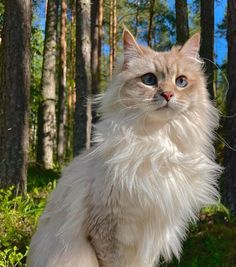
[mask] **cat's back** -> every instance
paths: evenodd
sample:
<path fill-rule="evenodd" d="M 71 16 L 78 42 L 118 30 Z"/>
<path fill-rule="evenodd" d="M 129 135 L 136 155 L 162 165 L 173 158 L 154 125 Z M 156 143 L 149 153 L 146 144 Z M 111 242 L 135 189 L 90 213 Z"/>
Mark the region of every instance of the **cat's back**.
<path fill-rule="evenodd" d="M 87 156 L 88 152 L 82 154 L 82 156 L 76 157 L 65 170 L 64 170 L 56 188 L 51 194 L 45 209 L 40 219 L 37 231 L 34 235 L 31 241 L 28 262 L 29 266 L 39 266 L 43 266 L 42 262 L 38 265 L 31 261 L 31 259 L 38 259 L 39 255 L 40 255 L 46 259 L 57 258 L 57 256 L 53 256 L 54 252 L 59 255 L 66 250 L 65 244 L 67 244 L 69 239 L 71 244 L 76 237 L 79 240 L 78 236 L 83 235 L 82 230 L 87 213 L 86 199 L 89 194 L 90 186 L 94 178 L 88 173 L 91 172 L 92 161 Z M 44 266 L 55 266 L 45 261 Z"/>

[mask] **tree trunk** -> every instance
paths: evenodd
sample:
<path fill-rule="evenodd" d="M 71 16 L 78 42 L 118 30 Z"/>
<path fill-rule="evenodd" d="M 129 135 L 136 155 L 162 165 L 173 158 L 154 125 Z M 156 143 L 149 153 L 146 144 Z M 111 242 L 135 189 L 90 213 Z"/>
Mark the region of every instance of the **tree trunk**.
<path fill-rule="evenodd" d="M 234 116 L 226 119 L 225 127 L 226 133 L 226 142 L 230 145 L 225 147 L 225 201 L 228 206 L 232 212 L 235 217 L 236 215 L 236 151 L 235 153 L 236 146 L 236 117 Z M 236 114 L 236 101 L 235 103 L 236 95 L 236 15 L 236 5 L 235 0 L 228 0 L 228 24 L 227 28 L 228 50 L 228 67 L 227 71 L 228 73 L 229 89 L 227 95 L 226 103 L 227 115 L 232 116 L 230 115 Z"/>
<path fill-rule="evenodd" d="M 76 103 L 75 116 L 74 139 L 74 155 L 78 155 L 82 149 L 90 147 L 91 129 L 91 122 L 92 118 L 91 113 L 91 105 L 88 101 L 88 96 L 91 92 L 91 44 L 90 39 L 91 31 L 90 8 L 91 4 L 90 0 L 76 0 L 76 62 Z"/>
<path fill-rule="evenodd" d="M 137 0 L 137 5 L 136 3 L 137 6 L 135 19 L 135 23 L 134 36 L 137 37 L 138 31 L 139 22 L 140 10 L 140 0 Z"/>
<path fill-rule="evenodd" d="M 100 0 L 99 3 L 99 8 L 98 25 L 98 57 L 98 66 L 97 70 L 98 74 L 98 84 L 100 83 L 101 75 L 101 61 L 102 49 L 102 45 L 103 27 L 103 8 L 104 0 Z M 100 89 L 99 87 L 99 91 L 100 93 Z"/>
<path fill-rule="evenodd" d="M 117 46 L 117 0 L 112 0 L 114 1 L 113 6 L 113 39 L 112 37 L 113 43 L 113 66 L 114 68 L 115 58 L 116 60 Z"/>
<path fill-rule="evenodd" d="M 147 40 L 148 46 L 150 46 L 151 48 L 152 32 L 153 18 L 154 14 L 155 0 L 150 0 L 149 15 L 149 22 L 148 33 Z"/>
<path fill-rule="evenodd" d="M 110 21 L 109 30 L 109 48 L 110 46 L 109 55 L 109 68 L 110 78 L 112 77 L 113 67 L 114 61 L 113 63 L 114 58 L 113 57 L 114 53 L 113 51 L 114 49 L 113 44 L 114 46 L 113 39 L 113 33 L 114 27 L 113 25 L 114 21 L 113 17 L 114 5 L 114 0 L 110 0 L 110 12 L 109 23 Z"/>
<path fill-rule="evenodd" d="M 208 90 L 211 99 L 214 99 L 214 91 L 213 87 L 214 73 L 213 60 L 214 62 L 214 0 L 201 0 L 201 41 L 200 56 L 205 60 L 206 68 L 206 74 L 208 78 Z"/>
<path fill-rule="evenodd" d="M 187 0 L 177 0 L 175 1 L 176 19 L 176 35 L 177 43 L 179 44 L 183 44 L 188 40 L 189 36 L 188 14 Z"/>
<path fill-rule="evenodd" d="M 73 122 L 75 107 L 75 64 L 76 66 L 75 60 L 76 56 L 75 55 L 75 43 L 76 45 L 75 36 L 75 29 L 76 7 L 75 0 L 70 0 L 71 18 L 69 37 L 69 46 L 70 44 L 69 52 L 69 56 L 68 75 L 69 76 L 68 83 L 69 85 L 68 90 L 68 94 L 67 115 L 67 124 L 66 141 L 67 139 L 66 146 L 66 158 L 70 160 L 73 156 Z"/>
<path fill-rule="evenodd" d="M 48 0 L 47 15 L 45 35 L 44 52 L 43 66 L 42 73 L 42 100 L 40 104 L 39 110 L 38 129 L 38 137 L 37 158 L 37 162 L 42 165 L 45 169 L 49 169 L 53 168 L 53 150 L 55 138 L 55 112 L 56 90 L 56 78 L 55 80 L 56 64 L 57 27 L 58 11 L 58 0 Z"/>
<path fill-rule="evenodd" d="M 101 38 L 102 32 L 103 10 L 103 0 L 95 0 L 91 5 L 91 61 L 92 83 L 92 94 L 95 95 L 99 93 L 100 91 L 99 85 L 100 79 L 100 75 L 101 53 Z M 92 111 L 93 117 L 93 123 L 96 123 L 97 119 L 97 115 L 96 110 L 97 108 L 95 103 L 93 106 L 93 113 Z"/>
<path fill-rule="evenodd" d="M 26 193 L 27 179 L 27 168 L 29 144 L 29 108 L 30 74 L 30 44 L 31 22 L 31 0 L 13 0 L 11 1 L 5 0 L 5 14 L 3 34 L 3 42 L 1 50 L 0 73 L 0 185 L 5 187 L 14 184 L 22 193 Z"/>
<path fill-rule="evenodd" d="M 67 1 L 65 0 L 61 0 L 61 21 L 60 44 L 60 52 L 59 75 L 59 88 L 58 111 L 58 119 L 57 136 L 58 140 L 57 145 L 57 151 L 58 161 L 61 165 L 63 163 L 65 154 L 65 137 L 66 115 L 66 82 L 67 64 L 66 66 L 67 58 L 67 48 L 66 35 L 67 29 L 66 25 L 67 21 Z"/>

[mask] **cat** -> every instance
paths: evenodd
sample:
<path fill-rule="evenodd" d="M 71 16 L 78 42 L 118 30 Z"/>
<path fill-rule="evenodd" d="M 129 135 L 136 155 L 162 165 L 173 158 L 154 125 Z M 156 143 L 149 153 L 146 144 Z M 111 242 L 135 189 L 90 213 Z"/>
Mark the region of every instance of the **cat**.
<path fill-rule="evenodd" d="M 38 229 L 32 238 L 28 259 L 28 267 L 155 267 L 161 260 L 170 261 L 174 255 L 179 259 L 181 251 L 181 245 L 186 236 L 188 224 L 196 220 L 199 210 L 206 205 L 213 204 L 219 197 L 217 189 L 217 181 L 221 168 L 215 161 L 215 154 L 213 145 L 214 131 L 218 124 L 218 112 L 209 99 L 206 87 L 206 79 L 203 73 L 203 64 L 198 54 L 200 43 L 200 33 L 195 34 L 182 46 L 173 47 L 169 52 L 157 52 L 147 47 L 140 46 L 128 30 L 124 28 L 123 37 L 123 56 L 116 68 L 114 76 L 100 104 L 101 120 L 96 126 L 94 145 L 90 150 L 75 158 L 69 166 L 65 169 L 56 189 L 52 193 L 45 210 L 40 220 Z"/>

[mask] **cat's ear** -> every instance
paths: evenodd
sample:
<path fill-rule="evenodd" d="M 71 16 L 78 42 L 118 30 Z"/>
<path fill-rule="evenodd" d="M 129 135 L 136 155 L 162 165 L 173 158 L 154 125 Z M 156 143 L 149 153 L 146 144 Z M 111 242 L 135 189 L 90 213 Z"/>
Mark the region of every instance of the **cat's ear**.
<path fill-rule="evenodd" d="M 199 56 L 200 44 L 200 33 L 197 33 L 190 37 L 180 50 L 181 53 L 189 57 L 196 58 Z"/>
<path fill-rule="evenodd" d="M 132 58 L 140 57 L 143 53 L 132 34 L 125 28 L 124 27 L 123 36 L 123 41 L 124 59 L 124 67 L 126 67 L 130 60 L 134 59 Z"/>

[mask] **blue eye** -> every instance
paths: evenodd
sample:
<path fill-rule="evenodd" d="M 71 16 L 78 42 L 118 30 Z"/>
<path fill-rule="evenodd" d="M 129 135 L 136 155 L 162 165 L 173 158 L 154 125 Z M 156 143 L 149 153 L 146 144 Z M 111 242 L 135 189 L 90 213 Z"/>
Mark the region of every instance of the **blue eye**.
<path fill-rule="evenodd" d="M 176 85 L 179 87 L 183 88 L 187 86 L 188 84 L 187 78 L 184 76 L 179 76 L 176 80 Z"/>
<path fill-rule="evenodd" d="M 157 78 L 154 74 L 150 73 L 146 73 L 148 74 L 145 74 L 142 76 L 141 77 L 142 82 L 146 85 L 150 85 L 149 86 L 153 85 L 157 85 Z"/>

